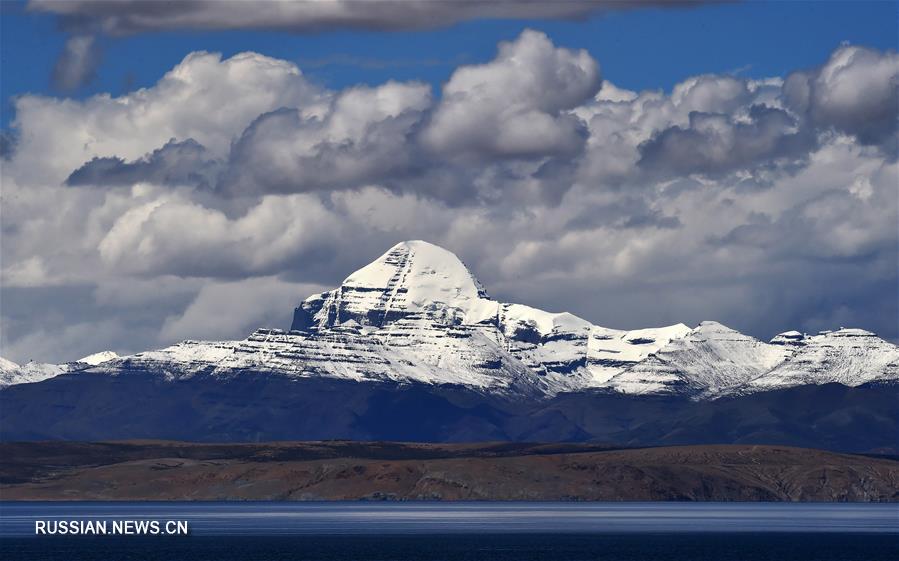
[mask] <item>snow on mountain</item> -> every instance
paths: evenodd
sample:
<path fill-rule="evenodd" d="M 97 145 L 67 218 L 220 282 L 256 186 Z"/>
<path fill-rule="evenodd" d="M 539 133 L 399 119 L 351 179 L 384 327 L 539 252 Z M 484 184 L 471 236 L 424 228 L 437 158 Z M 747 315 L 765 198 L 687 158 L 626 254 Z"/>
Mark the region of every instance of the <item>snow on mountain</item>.
<path fill-rule="evenodd" d="M 407 241 L 399 243 L 373 262 L 350 275 L 337 289 L 310 297 L 295 310 L 292 330 L 321 329 L 335 327 L 346 321 L 352 320 L 363 326 L 379 327 L 418 311 L 430 317 L 439 317 L 448 323 L 477 323 L 497 316 L 498 303 L 488 298 L 482 286 L 454 254 L 442 248 L 423 241 Z"/>
<path fill-rule="evenodd" d="M 0 373 L 10 372 L 19 368 L 20 366 L 16 363 L 7 359 L 0 357 Z"/>
<path fill-rule="evenodd" d="M 588 369 L 592 376 L 592 383 L 601 386 L 606 384 L 613 376 L 638 363 L 667 345 L 673 340 L 683 337 L 691 331 L 690 327 L 681 323 L 672 326 L 628 331 L 621 331 L 596 327 L 592 330 L 588 350 Z"/>
<path fill-rule="evenodd" d="M 273 372 L 298 378 L 323 377 L 362 381 L 383 381 L 462 385 L 486 391 L 529 394 L 549 394 L 591 386 L 643 358 L 689 328 L 683 326 L 627 332 L 598 327 L 569 313 L 552 313 L 519 304 L 505 304 L 490 298 L 478 280 L 453 253 L 426 242 L 410 241 L 397 244 L 373 262 L 348 276 L 338 288 L 306 298 L 295 310 L 291 331 L 260 329 L 244 341 L 206 342 L 187 341 L 159 351 L 140 353 L 100 367 L 111 372 L 128 367 L 158 372 L 169 378 L 191 376 L 201 372 L 222 375 L 238 372 Z"/>
<path fill-rule="evenodd" d="M 587 378 L 587 344 L 592 324 L 569 313 L 552 313 L 519 304 L 499 304 L 497 316 L 489 328 L 495 341 L 523 362 L 534 372 L 557 390 L 572 389 L 582 386 Z"/>
<path fill-rule="evenodd" d="M 103 351 L 80 358 L 76 362 L 86 364 L 93 366 L 112 360 L 119 358 L 119 355 L 111 351 Z"/>
<path fill-rule="evenodd" d="M 767 344 L 745 335 L 716 322 L 705 321 L 684 336 L 672 339 L 668 344 L 644 360 L 611 378 L 604 386 L 623 393 L 636 394 L 673 394 L 708 397 L 718 396 L 743 385 L 781 363 L 792 352 L 782 346 Z"/>
<path fill-rule="evenodd" d="M 314 334 L 305 332 L 261 328 L 243 341 L 213 342 L 186 341 L 165 349 L 137 354 L 123 359 L 123 366 L 163 373 L 168 379 L 190 377 L 201 372 L 222 375 L 247 372 L 274 373 L 299 378 L 323 377 L 364 382 L 416 382 L 432 384 L 457 384 L 485 390 L 502 391 L 532 395 L 542 385 L 529 369 L 473 326 L 442 326 L 420 317 L 406 317 L 378 330 L 363 330 L 351 319 L 339 327 Z"/>
<path fill-rule="evenodd" d="M 406 241 L 398 244 L 369 265 L 352 274 L 336 289 L 309 298 L 296 309 L 292 329 L 313 333 L 321 333 L 350 321 L 365 329 L 383 328 L 407 317 L 424 318 L 443 326 L 476 326 L 485 337 L 496 345 L 495 353 L 506 353 L 538 375 L 537 385 L 548 387 L 550 391 L 574 390 L 601 383 L 689 330 L 684 324 L 662 328 L 627 332 L 600 327 L 567 312 L 553 313 L 520 304 L 506 304 L 491 299 L 481 284 L 455 255 L 448 251 L 423 241 Z M 437 379 L 459 378 L 445 370 L 437 375 Z M 415 333 L 409 333 L 409 341 L 415 341 Z"/>
<path fill-rule="evenodd" d="M 882 382 L 899 381 L 899 347 L 888 342 L 865 330 L 841 328 L 843 329 L 805 338 L 794 353 L 776 367 L 749 382 L 744 390 L 748 392 L 760 391 L 812 384 L 838 383 L 848 386 L 856 386 L 871 382 Z"/>
<path fill-rule="evenodd" d="M 116 353 L 109 351 L 102 351 L 71 362 L 60 364 L 41 363 L 30 361 L 24 365 L 19 365 L 0 356 L 0 388 L 20 384 L 37 382 L 57 376 L 61 374 L 101 364 L 119 357 Z"/>
<path fill-rule="evenodd" d="M 778 334 L 770 340 L 770 344 L 796 347 L 804 346 L 807 342 L 808 336 L 798 331 L 793 330 Z"/>
<path fill-rule="evenodd" d="M 306 298 L 295 310 L 291 330 L 259 329 L 243 341 L 187 342 L 122 358 L 106 350 L 65 365 L 31 365 L 0 368 L 0 380 L 34 381 L 72 370 L 118 374 L 132 370 L 151 372 L 170 380 L 204 374 L 224 377 L 274 374 L 296 378 L 328 378 L 355 381 L 460 385 L 484 392 L 531 396 L 598 388 L 629 394 L 676 394 L 698 399 L 831 381 L 854 385 L 874 380 L 898 380 L 899 349 L 867 332 L 845 329 L 809 337 L 795 331 L 780 333 L 767 344 L 715 322 L 704 322 L 694 329 L 683 324 L 627 331 L 600 327 L 569 313 L 553 313 L 520 304 L 503 303 L 490 298 L 478 280 L 453 253 L 424 241 L 400 242 L 370 264 L 349 275 L 338 288 Z"/>
<path fill-rule="evenodd" d="M 14 362 L 3 359 L 0 365 L 0 388 L 20 384 L 37 382 L 54 377 L 69 370 L 68 366 L 64 365 L 48 364 L 31 361 L 23 365 L 18 365 Z"/>

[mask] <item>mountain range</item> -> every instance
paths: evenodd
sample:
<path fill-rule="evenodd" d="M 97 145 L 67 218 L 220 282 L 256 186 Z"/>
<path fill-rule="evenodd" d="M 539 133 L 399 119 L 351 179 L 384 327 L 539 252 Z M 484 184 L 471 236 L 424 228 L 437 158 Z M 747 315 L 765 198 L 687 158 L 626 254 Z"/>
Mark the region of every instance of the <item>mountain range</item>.
<path fill-rule="evenodd" d="M 102 351 L 81 358 L 77 360 L 62 364 L 42 363 L 34 361 L 21 365 L 7 359 L 0 357 L 0 388 L 12 385 L 37 382 L 54 377 L 60 374 L 99 365 L 104 362 L 118 358 L 117 354 L 111 351 Z"/>
<path fill-rule="evenodd" d="M 762 441 L 769 444 L 795 444 L 855 450 L 896 450 L 896 400 L 899 378 L 899 347 L 863 329 L 845 328 L 809 335 L 790 330 L 764 342 L 712 321 L 635 330 L 619 330 L 598 326 L 567 312 L 555 313 L 492 299 L 467 267 L 451 252 L 421 240 L 399 243 L 373 262 L 347 277 L 338 288 L 308 297 L 295 310 L 290 330 L 259 329 L 242 341 L 185 341 L 169 347 L 122 357 L 105 351 L 64 365 L 0 363 L 0 435 L 4 439 L 171 438 L 238 441 L 277 438 L 398 438 L 410 440 L 603 440 L 633 444 Z M 782 410 L 784 399 L 807 403 L 804 410 Z"/>

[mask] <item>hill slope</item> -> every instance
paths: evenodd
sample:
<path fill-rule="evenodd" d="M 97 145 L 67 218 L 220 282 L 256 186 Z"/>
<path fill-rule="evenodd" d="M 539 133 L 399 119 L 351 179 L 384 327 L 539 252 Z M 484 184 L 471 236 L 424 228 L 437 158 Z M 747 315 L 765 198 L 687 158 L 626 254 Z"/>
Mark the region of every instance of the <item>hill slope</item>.
<path fill-rule="evenodd" d="M 118 443 L 0 444 L 0 488 L 6 500 L 423 500 L 580 500 L 801 501 L 899 501 L 899 461 L 806 449 L 768 446 L 697 446 L 619 450 L 603 450 L 595 446 L 519 444 L 515 445 L 429 445 L 394 443 L 311 442 L 234 445 L 203 445 L 167 442 Z"/>

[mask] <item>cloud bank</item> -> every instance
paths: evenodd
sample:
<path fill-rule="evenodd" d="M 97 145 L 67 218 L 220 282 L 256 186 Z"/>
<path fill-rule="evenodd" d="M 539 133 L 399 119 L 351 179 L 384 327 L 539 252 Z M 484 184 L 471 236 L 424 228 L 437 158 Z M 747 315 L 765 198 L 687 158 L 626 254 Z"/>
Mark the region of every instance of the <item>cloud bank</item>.
<path fill-rule="evenodd" d="M 65 360 L 104 348 L 132 352 L 189 337 L 241 337 L 256 323 L 282 328 L 291 307 L 310 293 L 332 285 L 401 239 L 426 239 L 457 252 L 496 296 L 555 310 L 569 310 L 599 324 L 627 328 L 713 318 L 763 338 L 791 328 L 809 331 L 856 324 L 895 339 L 897 308 L 897 84 L 899 55 L 842 45 L 821 66 L 762 81 L 710 74 L 689 78 L 669 92 L 618 89 L 588 52 L 557 47 L 545 34 L 525 30 L 516 40 L 500 43 L 493 61 L 458 67 L 439 93 L 422 83 L 389 81 L 378 86 L 328 90 L 308 81 L 296 64 L 248 52 L 226 59 L 214 53 L 193 52 L 152 86 L 117 98 L 101 94 L 82 101 L 27 95 L 17 98 L 14 142 L 2 167 L 2 354 L 12 359 Z"/>

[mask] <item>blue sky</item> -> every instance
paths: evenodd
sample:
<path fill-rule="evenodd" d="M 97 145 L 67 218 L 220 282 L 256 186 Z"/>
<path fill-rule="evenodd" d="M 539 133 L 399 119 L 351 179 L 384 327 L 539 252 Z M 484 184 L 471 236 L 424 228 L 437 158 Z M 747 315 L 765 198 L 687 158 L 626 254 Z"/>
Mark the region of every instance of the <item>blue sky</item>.
<path fill-rule="evenodd" d="M 115 96 L 154 83 L 191 51 L 202 50 L 221 52 L 227 57 L 244 50 L 296 62 L 307 75 L 326 86 L 337 89 L 360 83 L 379 84 L 389 80 L 425 80 L 438 87 L 458 65 L 491 60 L 499 41 L 513 39 L 525 27 L 544 31 L 560 46 L 586 49 L 600 62 L 604 77 L 627 89 L 667 89 L 685 77 L 705 73 L 738 73 L 747 77 L 781 76 L 793 70 L 818 65 L 842 42 L 884 49 L 897 48 L 897 8 L 894 2 L 793 2 L 751 2 L 700 6 L 682 10 L 650 9 L 607 13 L 580 21 L 536 20 L 483 20 L 463 22 L 444 29 L 385 32 L 348 31 L 294 34 L 263 31 L 165 32 L 115 38 L 100 36 L 103 53 L 95 81 L 66 94 L 77 99 L 105 91 Z M 4 2 L 0 20 L 2 48 L 0 91 L 3 99 L 2 126 L 7 128 L 12 118 L 11 96 L 26 93 L 57 95 L 49 76 L 66 40 L 55 15 L 27 11 L 22 2 Z"/>

